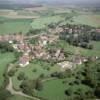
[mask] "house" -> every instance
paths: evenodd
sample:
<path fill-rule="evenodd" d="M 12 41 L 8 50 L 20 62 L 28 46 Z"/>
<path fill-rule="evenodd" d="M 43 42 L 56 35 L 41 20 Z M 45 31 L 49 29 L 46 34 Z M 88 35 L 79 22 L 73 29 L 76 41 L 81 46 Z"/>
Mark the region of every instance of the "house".
<path fill-rule="evenodd" d="M 48 36 L 43 35 L 42 36 L 41 35 L 39 39 L 39 43 L 42 47 L 43 46 L 47 45 L 48 41 Z"/>
<path fill-rule="evenodd" d="M 63 28 L 60 27 L 56 27 L 56 33 L 60 33 L 64 31 Z"/>
<path fill-rule="evenodd" d="M 83 63 L 88 61 L 88 59 L 86 57 L 78 55 L 76 55 L 73 60 L 73 63 L 80 65 Z"/>
<path fill-rule="evenodd" d="M 4 41 L 9 41 L 9 35 L 4 35 L 3 38 Z"/>
<path fill-rule="evenodd" d="M 98 56 L 94 56 L 89 59 L 94 62 L 95 61 L 100 58 Z"/>
<path fill-rule="evenodd" d="M 28 65 L 30 60 L 30 59 L 29 55 L 25 54 L 21 57 L 20 57 L 19 61 L 19 65 L 22 67 L 24 67 Z"/>
<path fill-rule="evenodd" d="M 69 29 L 69 33 L 72 33 L 73 31 L 73 29 Z"/>
<path fill-rule="evenodd" d="M 74 68 L 73 63 L 68 61 L 63 61 L 65 62 L 61 62 L 57 64 L 63 69 L 71 69 L 72 70 Z"/>
<path fill-rule="evenodd" d="M 49 43 L 52 43 L 58 40 L 59 36 L 55 35 L 49 35 L 48 38 Z"/>
<path fill-rule="evenodd" d="M 57 59 L 59 57 L 61 50 L 60 49 L 56 51 L 55 56 Z"/>
<path fill-rule="evenodd" d="M 65 60 L 65 56 L 63 51 L 60 49 L 57 50 L 56 48 L 54 49 L 49 50 L 49 58 L 53 60 L 61 61 Z"/>
<path fill-rule="evenodd" d="M 40 58 L 43 57 L 44 53 L 45 55 L 45 51 L 42 46 L 38 45 L 34 46 L 34 47 L 33 51 L 32 51 L 34 55 L 36 58 Z"/>
<path fill-rule="evenodd" d="M 100 33 L 100 29 L 96 29 L 96 32 Z"/>
<path fill-rule="evenodd" d="M 61 52 L 58 58 L 58 62 L 59 61 L 65 60 L 65 56 L 64 53 Z"/>
<path fill-rule="evenodd" d="M 27 53 L 31 52 L 31 50 L 30 46 L 26 43 L 19 43 L 21 44 L 17 44 L 17 50 L 20 52 L 27 52 Z"/>
<path fill-rule="evenodd" d="M 17 48 L 19 52 L 24 52 L 24 43 L 20 44 L 17 44 Z"/>
<path fill-rule="evenodd" d="M 24 37 L 23 35 L 18 34 L 16 35 L 15 36 L 14 40 L 19 41 L 21 41 L 19 42 L 23 41 Z"/>
<path fill-rule="evenodd" d="M 0 41 L 2 41 L 2 36 L 0 34 Z"/>

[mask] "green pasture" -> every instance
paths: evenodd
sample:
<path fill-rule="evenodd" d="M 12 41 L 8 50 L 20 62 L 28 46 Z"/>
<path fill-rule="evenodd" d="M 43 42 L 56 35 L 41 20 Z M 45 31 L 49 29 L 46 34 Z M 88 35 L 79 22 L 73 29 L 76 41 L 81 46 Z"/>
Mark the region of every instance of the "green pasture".
<path fill-rule="evenodd" d="M 4 79 L 3 75 L 7 67 L 7 63 L 8 64 L 12 61 L 14 60 L 14 55 L 11 53 L 0 53 L 0 86 L 2 86 L 4 81 Z"/>
<path fill-rule="evenodd" d="M 47 100 L 74 100 L 74 96 L 75 96 L 74 92 L 78 91 L 78 89 L 81 89 L 82 94 L 83 93 L 91 89 L 87 86 L 80 84 L 76 85 L 78 84 L 74 84 L 75 79 L 76 80 L 75 76 L 78 74 L 76 73 L 82 71 L 82 70 L 84 66 L 82 65 L 83 66 L 79 66 L 73 71 L 74 75 L 70 77 L 68 75 L 68 78 L 62 79 L 57 79 L 44 82 L 43 86 L 43 90 L 39 91 L 36 92 L 36 95 L 43 98 Z M 72 91 L 72 95 L 70 96 L 65 95 L 65 91 L 66 89 L 70 89 Z M 73 83 L 73 85 L 70 85 L 70 83 Z"/>
<path fill-rule="evenodd" d="M 51 16 L 47 17 L 43 17 L 33 20 L 33 22 L 31 24 L 32 28 L 35 29 L 41 29 L 45 28 L 48 24 L 52 23 L 56 23 L 64 19 L 62 18 L 64 17 L 58 16 Z"/>
<path fill-rule="evenodd" d="M 96 27 L 100 27 L 100 15 L 97 15 L 94 14 L 90 15 L 80 15 L 76 17 L 72 18 L 74 19 L 74 24 L 83 24 L 92 26 Z"/>
<path fill-rule="evenodd" d="M 0 34 L 9 34 L 21 32 L 25 33 L 28 32 L 28 31 L 30 28 L 31 27 L 30 24 L 32 20 L 30 19 L 11 19 L 0 17 Z"/>
<path fill-rule="evenodd" d="M 59 71 L 60 71 L 60 67 L 56 65 L 52 66 L 49 64 L 45 62 L 35 61 L 37 62 L 32 63 L 24 68 L 19 68 L 18 70 L 12 78 L 14 87 L 16 90 L 19 90 L 19 85 L 21 84 L 21 80 L 20 82 L 17 78 L 20 72 L 21 74 L 21 72 L 25 73 L 25 76 L 29 79 L 36 79 L 42 74 L 44 74 L 44 76 L 49 76 L 52 72 Z M 36 70 L 36 72 L 33 71 Z"/>
<path fill-rule="evenodd" d="M 34 99 L 30 99 L 22 96 L 16 95 L 14 95 L 10 97 L 6 100 L 32 100 Z"/>
<path fill-rule="evenodd" d="M 74 53 L 72 54 L 77 54 L 77 53 L 82 55 L 85 56 L 91 56 L 89 57 L 93 56 L 97 56 L 100 57 L 100 42 L 97 42 L 93 41 L 90 43 L 94 45 L 92 46 L 94 46 L 92 50 L 82 48 L 73 46 L 68 44 L 67 42 L 63 41 L 57 41 L 59 42 L 55 44 L 54 47 L 58 47 L 62 48 L 67 52 Z"/>

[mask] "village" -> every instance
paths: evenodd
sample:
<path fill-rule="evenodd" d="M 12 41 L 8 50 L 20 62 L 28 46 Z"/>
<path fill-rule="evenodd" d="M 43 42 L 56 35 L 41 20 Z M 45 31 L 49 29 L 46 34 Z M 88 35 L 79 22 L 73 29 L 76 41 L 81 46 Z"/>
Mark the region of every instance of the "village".
<path fill-rule="evenodd" d="M 59 34 L 60 34 L 65 31 L 66 31 L 71 34 L 71 33 L 75 32 L 76 33 L 82 33 L 80 32 L 84 30 L 84 27 L 75 26 L 74 28 L 62 26 L 60 27 L 57 26 L 56 28 L 49 28 L 48 32 L 53 34 L 42 34 L 27 36 L 22 34 L 6 35 L 0 35 L 0 41 L 5 41 L 10 43 L 14 49 L 15 50 L 22 53 L 22 55 L 23 56 L 19 57 L 18 64 L 19 66 L 24 67 L 25 67 L 31 63 L 29 62 L 35 59 L 41 59 L 46 61 L 49 60 L 49 61 L 51 60 L 56 61 L 57 64 L 63 69 L 73 69 L 76 65 L 80 65 L 85 62 L 87 62 L 89 58 L 84 56 L 82 56 L 79 54 L 75 54 L 70 61 L 68 61 L 65 55 L 66 55 L 62 48 L 54 48 L 54 50 L 47 50 L 46 47 L 48 44 L 52 44 L 57 42 L 59 39 Z M 31 44 L 29 41 L 29 39 L 34 39 L 32 40 L 36 39 L 37 37 L 37 43 L 35 44 Z M 93 29 L 90 31 L 94 31 L 99 32 L 100 30 L 100 29 Z M 99 58 L 97 56 L 92 58 L 91 59 L 95 60 Z M 77 37 L 77 34 L 73 35 Z"/>

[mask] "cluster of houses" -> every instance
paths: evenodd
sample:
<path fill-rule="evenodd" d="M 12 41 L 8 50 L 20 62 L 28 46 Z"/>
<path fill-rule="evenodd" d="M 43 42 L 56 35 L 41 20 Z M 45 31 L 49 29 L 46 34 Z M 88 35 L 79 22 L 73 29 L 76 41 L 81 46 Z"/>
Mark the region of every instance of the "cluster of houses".
<path fill-rule="evenodd" d="M 57 28 L 59 30 L 59 34 L 61 32 L 74 33 L 78 33 L 76 34 L 83 33 L 86 32 L 84 33 L 89 32 L 95 32 L 100 33 L 100 28 L 95 28 L 90 26 L 82 25 L 71 25 L 67 24 L 69 25 L 62 25 Z"/>
<path fill-rule="evenodd" d="M 0 35 L 0 42 L 5 42 L 6 41 L 10 43 L 12 43 L 14 41 L 20 41 L 18 42 L 23 41 L 24 37 L 24 35 L 20 34 L 9 34 L 7 35 Z"/>
<path fill-rule="evenodd" d="M 58 36 L 50 35 L 42 35 L 38 37 L 38 43 L 34 45 L 29 43 L 25 41 L 21 41 L 17 43 L 13 44 L 12 44 L 14 49 L 18 51 L 18 52 L 22 52 L 23 54 L 19 59 L 19 65 L 22 67 L 24 67 L 29 64 L 30 61 L 37 58 L 37 59 L 41 59 L 48 60 L 50 59 L 55 60 L 60 60 L 58 61 L 63 60 L 65 59 L 64 52 L 61 52 L 63 51 L 59 49 L 55 49 L 52 53 L 49 51 L 45 49 L 45 47 L 48 43 L 52 43 L 56 41 L 57 39 L 58 41 Z"/>
<path fill-rule="evenodd" d="M 79 65 L 83 63 L 84 62 L 88 61 L 88 58 L 78 55 L 75 55 L 72 60 L 73 61 L 66 61 L 66 58 L 64 53 L 63 50 L 59 49 L 55 48 L 57 49 L 51 50 L 46 50 L 46 48 L 45 48 L 47 44 L 53 43 L 58 40 L 59 36 L 59 35 L 50 34 L 49 36 L 49 34 L 41 35 L 38 36 L 38 40 L 37 44 L 33 45 L 34 44 L 29 43 L 26 41 L 24 40 L 29 36 L 25 37 L 27 36 L 20 34 L 17 34 L 13 35 L 0 35 L 0 42 L 5 41 L 10 42 L 8 43 L 12 43 L 13 48 L 19 52 L 22 52 L 22 56 L 18 59 L 20 60 L 18 61 L 20 66 L 23 67 L 27 66 L 30 62 L 30 61 L 35 59 L 38 58 L 36 59 L 51 60 L 55 60 L 59 62 L 58 65 L 62 68 L 67 68 L 72 69 L 73 65 L 77 64 Z M 56 29 L 49 29 L 49 32 L 52 33 L 60 33 L 64 31 L 65 30 L 69 32 L 70 33 L 74 32 L 73 31 L 76 33 L 80 32 L 82 28 L 83 30 L 84 28 L 85 27 L 81 27 L 81 29 L 76 28 L 78 27 L 74 27 L 74 30 L 73 29 L 68 27 L 69 28 L 56 27 Z M 100 32 L 100 29 L 97 29 L 95 30 Z M 15 43 L 13 43 L 13 41 L 18 41 Z"/>

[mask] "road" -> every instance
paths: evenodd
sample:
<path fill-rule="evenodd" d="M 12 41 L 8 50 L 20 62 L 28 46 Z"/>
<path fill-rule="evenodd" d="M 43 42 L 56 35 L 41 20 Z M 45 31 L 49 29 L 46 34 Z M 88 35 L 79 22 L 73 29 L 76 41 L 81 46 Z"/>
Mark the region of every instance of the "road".
<path fill-rule="evenodd" d="M 23 92 L 14 90 L 13 87 L 12 79 L 13 78 L 9 77 L 9 83 L 6 87 L 7 90 L 13 95 L 18 95 L 28 98 L 35 100 L 42 100 L 36 97 L 34 97 L 24 94 Z M 8 67 L 7 73 L 8 72 L 13 68 L 11 63 Z"/>

